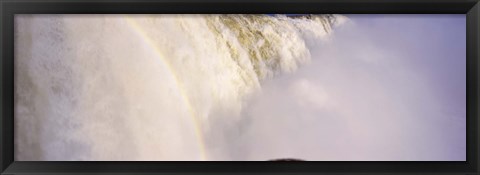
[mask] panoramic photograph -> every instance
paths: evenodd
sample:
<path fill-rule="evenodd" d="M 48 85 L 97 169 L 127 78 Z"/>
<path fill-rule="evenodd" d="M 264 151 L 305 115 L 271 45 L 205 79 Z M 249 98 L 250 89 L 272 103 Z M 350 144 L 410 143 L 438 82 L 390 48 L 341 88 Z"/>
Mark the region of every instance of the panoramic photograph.
<path fill-rule="evenodd" d="M 464 14 L 414 14 L 404 15 L 382 14 L 53 14 L 16 14 L 14 20 L 14 144 L 14 161 L 466 161 L 466 18 Z"/>

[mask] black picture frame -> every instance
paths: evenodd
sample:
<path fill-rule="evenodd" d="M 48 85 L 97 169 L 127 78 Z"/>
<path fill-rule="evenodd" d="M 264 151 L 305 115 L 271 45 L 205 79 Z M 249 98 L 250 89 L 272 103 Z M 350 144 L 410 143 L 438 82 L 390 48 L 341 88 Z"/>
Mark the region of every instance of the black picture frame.
<path fill-rule="evenodd" d="M 293 174 L 396 174 L 479 174 L 479 147 L 478 143 L 480 136 L 478 128 L 479 124 L 478 115 L 479 106 L 478 99 L 478 68 L 480 33 L 480 5 L 479 0 L 116 0 L 8 0 L 0 0 L 0 26 L 1 34 L 0 51 L 1 55 L 0 118 L 0 174 L 132 174 Z M 466 14 L 467 27 L 467 69 L 467 152 L 466 161 L 453 162 L 447 161 L 367 161 L 353 162 L 349 161 L 323 162 L 304 161 L 300 162 L 293 161 L 277 162 L 268 161 L 252 162 L 171 162 L 94 161 L 88 162 L 64 161 L 46 161 L 42 162 L 14 161 L 14 94 L 14 14 L 136 14 L 146 14 L 214 14 L 237 13 L 246 14 L 271 13 L 358 14 Z"/>

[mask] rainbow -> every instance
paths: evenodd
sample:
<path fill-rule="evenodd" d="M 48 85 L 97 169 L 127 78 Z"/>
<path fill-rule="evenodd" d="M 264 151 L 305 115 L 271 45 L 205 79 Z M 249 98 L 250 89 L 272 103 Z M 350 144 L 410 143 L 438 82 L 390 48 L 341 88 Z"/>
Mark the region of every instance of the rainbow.
<path fill-rule="evenodd" d="M 128 17 L 124 17 L 127 23 L 143 40 L 147 45 L 151 47 L 151 48 L 157 56 L 163 62 L 167 69 L 171 74 L 174 80 L 176 86 L 178 87 L 179 93 L 186 106 L 192 120 L 194 124 L 195 130 L 195 135 L 198 142 L 202 160 L 207 160 L 204 139 L 202 133 L 202 127 L 187 95 L 183 87 L 184 87 L 181 81 L 180 81 L 171 64 L 168 60 L 166 60 L 161 51 L 147 34 L 136 21 Z"/>

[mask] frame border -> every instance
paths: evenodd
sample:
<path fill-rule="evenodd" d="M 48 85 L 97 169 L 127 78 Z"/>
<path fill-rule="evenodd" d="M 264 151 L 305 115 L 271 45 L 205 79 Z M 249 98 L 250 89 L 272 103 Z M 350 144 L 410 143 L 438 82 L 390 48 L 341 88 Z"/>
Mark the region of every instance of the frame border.
<path fill-rule="evenodd" d="M 1 57 L 0 74 L 0 169 L 0 174 L 95 174 L 112 174 L 119 173 L 150 174 L 154 173 L 161 174 L 265 174 L 319 174 L 323 173 L 336 174 L 390 174 L 394 173 L 403 174 L 421 173 L 426 174 L 480 174 L 479 167 L 479 147 L 478 142 L 480 138 L 478 114 L 479 109 L 478 96 L 480 78 L 478 74 L 479 63 L 480 21 L 480 5 L 479 0 L 296 0 L 198 0 L 102 0 L 98 1 L 90 0 L 72 0 L 68 1 L 56 0 L 0 0 L 0 53 Z M 320 13 L 363 14 L 367 13 L 388 14 L 466 14 L 467 30 L 467 71 L 467 152 L 466 161 L 366 161 L 280 162 L 173 162 L 93 161 L 89 162 L 61 161 L 52 162 L 48 161 L 42 162 L 14 161 L 14 124 L 13 120 L 14 80 L 14 14 L 109 14 L 170 14 L 174 13 L 199 14 L 215 13 L 219 14 L 234 13 L 252 14 L 265 13 Z"/>

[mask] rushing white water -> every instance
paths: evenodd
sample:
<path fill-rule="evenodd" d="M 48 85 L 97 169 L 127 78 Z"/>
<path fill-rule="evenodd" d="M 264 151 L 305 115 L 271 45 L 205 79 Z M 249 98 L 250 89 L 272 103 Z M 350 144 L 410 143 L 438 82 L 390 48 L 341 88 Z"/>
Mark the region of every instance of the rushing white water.
<path fill-rule="evenodd" d="M 15 160 L 231 160 L 221 142 L 225 142 L 219 128 L 231 127 L 241 120 L 240 112 L 250 94 L 261 91 L 262 82 L 283 73 L 291 73 L 311 59 L 309 47 L 327 39 L 334 26 L 343 22 L 347 18 L 336 15 L 318 15 L 293 18 L 284 16 L 250 15 L 21 15 L 16 17 L 15 45 Z M 218 117 L 228 118 L 229 124 L 215 125 Z"/>

